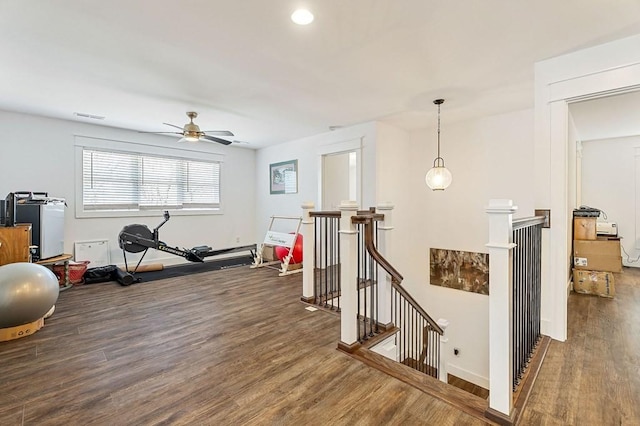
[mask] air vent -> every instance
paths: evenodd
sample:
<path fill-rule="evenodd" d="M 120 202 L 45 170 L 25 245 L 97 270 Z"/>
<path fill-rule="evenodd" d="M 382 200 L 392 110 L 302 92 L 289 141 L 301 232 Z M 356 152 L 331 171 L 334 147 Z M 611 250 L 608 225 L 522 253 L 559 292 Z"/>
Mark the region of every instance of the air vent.
<path fill-rule="evenodd" d="M 98 120 L 103 120 L 106 118 L 103 116 L 95 115 L 91 114 L 76 112 L 74 112 L 74 115 L 78 117 L 91 119 Z"/>

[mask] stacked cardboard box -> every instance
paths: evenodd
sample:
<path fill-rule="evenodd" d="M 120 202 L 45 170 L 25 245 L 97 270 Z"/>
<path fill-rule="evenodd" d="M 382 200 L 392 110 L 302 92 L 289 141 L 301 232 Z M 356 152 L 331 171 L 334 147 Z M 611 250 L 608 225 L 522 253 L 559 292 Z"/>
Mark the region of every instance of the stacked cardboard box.
<path fill-rule="evenodd" d="M 606 237 L 599 237 L 594 241 L 584 240 L 574 240 L 574 268 L 581 270 L 589 270 L 609 272 L 622 272 L 622 259 L 619 239 L 609 239 Z"/>
<path fill-rule="evenodd" d="M 573 283 L 574 291 L 587 294 L 595 294 L 606 297 L 614 297 L 615 291 L 613 273 L 622 271 L 622 261 L 619 237 L 597 237 L 596 232 L 596 217 L 574 217 L 574 226 L 573 257 L 574 262 L 573 277 Z"/>
<path fill-rule="evenodd" d="M 596 224 L 597 218 L 595 217 L 574 217 L 574 240 L 596 240 L 597 236 L 597 228 Z"/>
<path fill-rule="evenodd" d="M 575 292 L 586 294 L 592 294 L 612 298 L 615 296 L 614 275 L 610 272 L 605 272 L 581 270 L 573 269 L 573 287 Z"/>

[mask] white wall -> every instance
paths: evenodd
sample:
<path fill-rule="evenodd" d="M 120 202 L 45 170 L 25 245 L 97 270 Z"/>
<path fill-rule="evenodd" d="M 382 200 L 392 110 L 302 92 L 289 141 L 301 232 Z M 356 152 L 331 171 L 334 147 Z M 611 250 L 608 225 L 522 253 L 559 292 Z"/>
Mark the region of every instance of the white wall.
<path fill-rule="evenodd" d="M 133 223 L 147 224 L 152 229 L 163 219 L 161 211 L 148 217 L 110 218 L 75 218 L 75 170 L 74 135 L 103 138 L 121 141 L 154 144 L 167 147 L 176 147 L 176 139 L 155 135 L 140 134 L 136 132 L 82 123 L 0 111 L 0 127 L 3 131 L 0 155 L 0 196 L 4 198 L 7 193 L 15 191 L 43 191 L 52 196 L 66 198 L 68 206 L 65 213 L 65 252 L 73 253 L 73 242 L 100 239 L 109 239 L 112 264 L 121 264 L 123 260 L 117 241 L 118 235 L 123 226 Z M 160 230 L 161 239 L 169 245 L 189 248 L 198 245 L 208 245 L 214 248 L 223 248 L 256 243 L 254 215 L 255 209 L 255 153 L 251 150 L 203 143 L 200 150 L 224 154 L 221 181 L 221 200 L 225 213 L 220 215 L 192 216 L 172 215 L 171 220 Z M 146 259 L 167 264 L 180 263 L 184 259 L 150 249 Z M 131 255 L 134 260 L 138 255 Z"/>
<path fill-rule="evenodd" d="M 427 187 L 424 180 L 425 174 L 432 166 L 436 153 L 436 128 L 412 132 L 409 141 L 410 151 L 408 172 L 404 187 L 404 195 L 410 198 L 410 219 L 404 227 L 402 221 L 396 221 L 395 247 L 402 246 L 403 255 L 397 258 L 398 269 L 405 277 L 403 284 L 435 319 L 446 318 L 451 322 L 447 331 L 451 353 L 447 354 L 451 374 L 488 388 L 489 367 L 488 296 L 429 285 L 429 248 L 439 248 L 487 253 L 485 245 L 488 241 L 488 217 L 484 210 L 491 198 L 511 198 L 519 208 L 517 217 L 532 216 L 534 208 L 533 177 L 533 110 L 524 110 L 450 125 L 443 121 L 441 136 L 441 153 L 453 177 L 453 184 L 444 192 L 434 192 Z M 453 355 L 453 347 L 461 349 L 459 358 Z"/>
<path fill-rule="evenodd" d="M 255 177 L 256 201 L 255 227 L 257 231 L 257 241 L 262 241 L 268 228 L 270 217 L 274 215 L 283 216 L 301 216 L 302 212 L 301 206 L 303 202 L 310 201 L 314 202 L 316 210 L 320 210 L 321 196 L 319 192 L 321 172 L 321 157 L 323 153 L 348 151 L 353 150 L 344 148 L 356 142 L 362 145 L 362 159 L 363 205 L 370 205 L 375 199 L 375 185 L 370 184 L 376 180 L 375 159 L 375 123 L 367 123 L 284 143 L 258 150 L 256 154 L 256 173 Z M 270 194 L 269 185 L 269 165 L 273 163 L 298 159 L 298 192 L 294 194 Z"/>
<path fill-rule="evenodd" d="M 617 223 L 619 235 L 622 237 L 621 244 L 629 255 L 632 261 L 640 255 L 640 229 L 636 226 L 640 218 L 640 211 L 637 202 L 638 190 L 640 182 L 640 136 L 633 137 L 588 141 L 582 143 L 582 204 L 601 209 L 606 213 L 609 220 Z M 623 265 L 640 267 L 637 262 L 631 264 L 623 253 Z"/>

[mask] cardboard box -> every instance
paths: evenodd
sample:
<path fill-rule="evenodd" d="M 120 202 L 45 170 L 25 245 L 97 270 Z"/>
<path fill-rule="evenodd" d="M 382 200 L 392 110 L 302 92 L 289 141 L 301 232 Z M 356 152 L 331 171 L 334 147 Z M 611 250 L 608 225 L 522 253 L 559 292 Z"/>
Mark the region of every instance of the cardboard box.
<path fill-rule="evenodd" d="M 262 257 L 264 262 L 274 261 L 278 260 L 275 254 L 275 250 L 274 246 L 268 245 L 264 245 L 262 251 Z"/>
<path fill-rule="evenodd" d="M 622 259 L 619 239 L 598 238 L 596 241 L 578 240 L 574 240 L 574 247 L 573 256 L 575 269 L 596 271 L 613 272 L 622 272 Z"/>
<path fill-rule="evenodd" d="M 611 272 L 581 270 L 573 269 L 573 288 L 575 292 L 585 294 L 591 294 L 603 297 L 613 298 L 615 295 L 615 288 L 614 277 Z"/>
<path fill-rule="evenodd" d="M 574 217 L 574 240 L 597 240 L 597 230 L 596 217 Z"/>

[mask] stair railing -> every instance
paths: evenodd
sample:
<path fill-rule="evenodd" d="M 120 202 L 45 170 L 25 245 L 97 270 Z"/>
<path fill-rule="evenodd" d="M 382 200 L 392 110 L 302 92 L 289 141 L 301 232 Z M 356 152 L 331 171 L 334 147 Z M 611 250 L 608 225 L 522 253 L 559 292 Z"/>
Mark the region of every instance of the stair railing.
<path fill-rule="evenodd" d="M 325 211 L 323 212 L 310 212 L 309 216 L 313 221 L 313 248 L 312 255 L 314 267 L 313 272 L 313 297 L 308 302 L 333 311 L 340 312 L 340 251 L 339 236 L 341 211 Z"/>
<path fill-rule="evenodd" d="M 358 312 L 358 341 L 362 343 L 377 335 L 381 330 L 379 319 L 379 304 L 378 269 L 373 258 L 368 252 L 366 247 L 365 230 L 365 222 L 361 220 L 352 220 L 352 223 L 356 226 L 358 238 L 357 251 L 357 257 L 358 261 L 357 270 L 357 280 L 358 286 L 357 298 Z M 370 216 L 378 219 L 373 222 L 373 239 L 377 241 L 377 220 L 383 219 L 384 215 L 376 214 L 373 208 L 368 211 L 358 211 L 358 218 L 362 218 Z"/>
<path fill-rule="evenodd" d="M 518 210 L 510 199 L 491 199 L 486 209 L 489 216 L 489 241 L 487 245 L 489 252 L 490 287 L 489 302 L 489 362 L 490 384 L 489 407 L 485 414 L 489 418 L 515 422 L 518 413 L 514 408 L 514 394 L 537 344 L 540 337 L 541 273 L 541 243 L 543 218 L 530 218 L 513 221 L 513 214 Z"/>
<path fill-rule="evenodd" d="M 513 243 L 517 245 L 513 250 L 513 338 L 512 346 L 513 358 L 513 387 L 514 393 L 525 373 L 530 361 L 541 338 L 540 326 L 541 318 L 541 260 L 542 228 L 544 221 L 544 217 L 533 217 L 522 219 L 517 219 L 512 221 Z"/>
<path fill-rule="evenodd" d="M 441 365 L 440 348 L 440 340 L 444 333 L 442 328 L 417 302 L 401 284 L 403 277 L 378 251 L 375 244 L 376 236 L 376 222 L 382 219 L 382 215 L 371 213 L 352 217 L 352 222 L 363 227 L 360 232 L 364 231 L 364 243 L 368 256 L 367 260 L 380 267 L 391 276 L 391 310 L 392 326 L 396 328 L 395 340 L 397 348 L 397 361 L 438 379 Z M 367 310 L 367 297 L 363 298 L 363 304 L 359 304 L 358 311 L 358 324 L 362 324 L 363 334 L 359 333 L 359 341 L 362 343 L 372 337 L 379 331 L 374 302 L 378 301 L 372 296 L 378 292 L 371 291 L 370 305 Z M 358 283 L 362 283 L 362 277 L 358 276 Z"/>
<path fill-rule="evenodd" d="M 303 287 L 302 301 L 332 311 L 339 312 L 341 316 L 341 337 L 339 348 L 347 352 L 352 352 L 362 345 L 370 346 L 379 341 L 375 336 L 381 336 L 384 340 L 393 339 L 393 343 L 385 356 L 446 382 L 447 378 L 445 358 L 442 354 L 442 345 L 446 340 L 443 329 L 449 324 L 446 320 L 434 321 L 401 284 L 403 277 L 378 251 L 378 239 L 383 250 L 390 250 L 393 206 L 385 202 L 377 208 L 385 214 L 377 213 L 375 207 L 365 211 L 358 210 L 356 202 L 342 202 L 339 211 L 313 212 L 313 203 L 303 203 L 303 231 L 304 238 Z M 389 337 L 381 334 L 387 330 L 395 333 Z"/>

